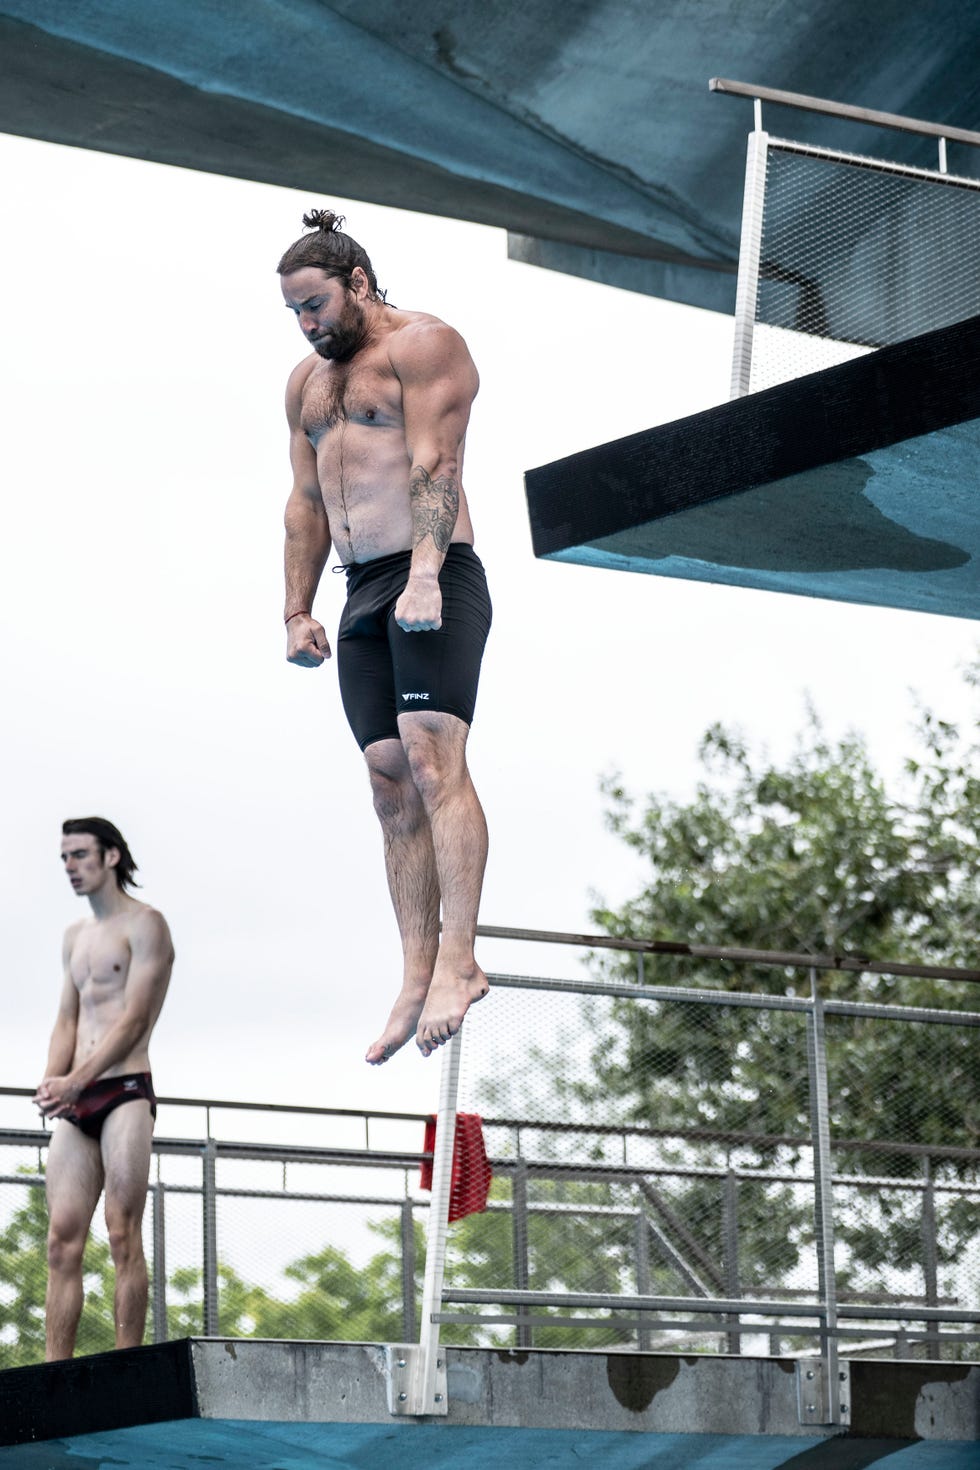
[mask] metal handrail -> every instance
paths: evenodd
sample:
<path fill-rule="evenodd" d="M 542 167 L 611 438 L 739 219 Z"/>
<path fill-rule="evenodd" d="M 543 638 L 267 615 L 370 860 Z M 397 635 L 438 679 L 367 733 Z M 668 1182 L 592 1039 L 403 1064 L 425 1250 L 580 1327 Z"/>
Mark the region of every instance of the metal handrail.
<path fill-rule="evenodd" d="M 741 96 L 752 99 L 904 132 L 980 146 L 980 132 L 911 118 L 901 115 L 833 101 L 799 93 L 720 78 L 711 78 L 708 84 L 711 91 Z"/>
<path fill-rule="evenodd" d="M 980 969 L 951 966 L 935 966 L 845 953 L 832 955 L 696 944 L 684 941 L 629 939 L 612 936 L 514 928 L 481 924 L 476 928 L 478 936 L 639 953 L 684 956 L 696 959 L 723 960 L 766 967 L 830 970 L 980 983 Z"/>
<path fill-rule="evenodd" d="M 301 1104 L 289 1104 L 207 1098 L 180 1097 L 157 1095 L 158 1105 L 176 1106 L 217 1111 L 235 1110 L 345 1118 L 425 1123 L 427 1114 L 367 1109 L 357 1109 L 326 1107 Z M 15 1096 L 33 1098 L 37 1088 L 25 1088 L 0 1086 L 0 1096 Z"/>

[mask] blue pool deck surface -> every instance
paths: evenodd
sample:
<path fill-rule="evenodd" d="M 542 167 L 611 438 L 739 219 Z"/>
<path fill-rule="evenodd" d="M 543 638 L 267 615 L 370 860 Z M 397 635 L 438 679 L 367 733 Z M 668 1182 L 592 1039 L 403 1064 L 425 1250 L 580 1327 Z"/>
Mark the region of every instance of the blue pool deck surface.
<path fill-rule="evenodd" d="M 197 1470 L 213 1467 L 239 1467 L 243 1470 L 332 1470 L 336 1467 L 379 1467 L 393 1463 L 403 1470 L 496 1470 L 503 1465 L 533 1470 L 590 1465 L 602 1470 L 782 1470 L 859 1470 L 874 1466 L 886 1470 L 978 1470 L 980 1449 L 977 1443 L 922 1441 L 912 1444 L 890 1440 L 826 1440 L 813 1444 L 785 1436 L 670 1434 L 393 1423 L 388 1425 L 275 1423 L 192 1419 L 78 1436 L 70 1439 L 0 1449 L 0 1470 Z"/>
<path fill-rule="evenodd" d="M 445 1347 L 446 1390 L 441 1417 L 391 1413 L 399 1382 L 391 1379 L 392 1348 L 379 1344 L 261 1341 L 228 1339 L 189 1339 L 0 1372 L 0 1470 L 326 1470 L 340 1466 L 413 1470 L 585 1467 L 596 1470 L 863 1470 L 980 1470 L 980 1363 L 854 1360 L 847 1367 L 849 1425 L 802 1423 L 798 1392 L 802 1366 L 785 1357 L 463 1348 Z"/>

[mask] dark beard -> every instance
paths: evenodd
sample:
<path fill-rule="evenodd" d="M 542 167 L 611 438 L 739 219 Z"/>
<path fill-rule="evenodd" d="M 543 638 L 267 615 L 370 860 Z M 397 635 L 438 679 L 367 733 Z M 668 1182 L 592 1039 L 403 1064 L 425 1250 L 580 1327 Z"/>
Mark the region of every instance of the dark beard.
<path fill-rule="evenodd" d="M 318 355 L 327 360 L 336 361 L 344 361 L 350 358 L 360 349 L 367 337 L 366 315 L 362 307 L 357 302 L 349 302 L 343 314 L 332 329 L 329 336 L 312 344 Z"/>

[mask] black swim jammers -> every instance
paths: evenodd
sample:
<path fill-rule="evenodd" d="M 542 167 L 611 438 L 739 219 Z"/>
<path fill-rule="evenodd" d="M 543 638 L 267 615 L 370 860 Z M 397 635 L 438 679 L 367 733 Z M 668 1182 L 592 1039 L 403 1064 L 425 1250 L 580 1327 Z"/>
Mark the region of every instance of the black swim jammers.
<path fill-rule="evenodd" d="M 438 578 L 442 595 L 442 626 L 437 630 L 408 633 L 395 623 L 394 608 L 408 581 L 412 552 L 405 551 L 346 567 L 348 598 L 339 626 L 337 642 L 338 676 L 345 714 L 361 749 L 382 739 L 399 739 L 398 714 L 425 709 L 452 714 L 469 725 L 473 720 L 482 657 L 491 622 L 492 609 L 483 566 L 470 544 L 451 543 Z"/>

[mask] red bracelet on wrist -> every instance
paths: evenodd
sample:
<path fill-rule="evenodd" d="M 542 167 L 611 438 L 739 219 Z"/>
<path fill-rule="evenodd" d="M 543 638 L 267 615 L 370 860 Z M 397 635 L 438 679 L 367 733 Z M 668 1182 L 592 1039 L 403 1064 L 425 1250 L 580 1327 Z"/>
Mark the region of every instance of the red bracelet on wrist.
<path fill-rule="evenodd" d="M 302 615 L 309 615 L 309 610 L 298 610 L 284 620 L 285 624 L 288 624 L 294 617 Z"/>

